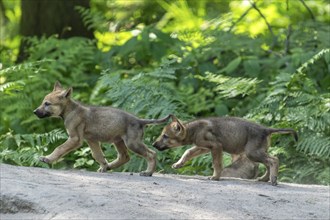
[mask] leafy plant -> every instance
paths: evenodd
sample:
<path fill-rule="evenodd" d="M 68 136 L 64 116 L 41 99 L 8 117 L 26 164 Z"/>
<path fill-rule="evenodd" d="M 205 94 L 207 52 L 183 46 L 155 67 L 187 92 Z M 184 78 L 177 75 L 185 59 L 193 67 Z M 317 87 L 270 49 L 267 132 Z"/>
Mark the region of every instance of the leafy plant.
<path fill-rule="evenodd" d="M 299 141 L 296 146 L 295 150 L 301 152 L 300 155 L 304 160 L 308 160 L 311 167 L 307 167 L 303 162 L 306 173 L 292 161 L 297 163 L 303 161 L 295 159 L 297 154 L 291 149 L 290 154 L 286 153 L 282 155 L 284 160 L 290 162 L 286 167 L 297 173 L 292 177 L 295 182 L 303 181 L 303 179 L 314 175 L 314 171 L 328 165 L 327 159 L 330 155 L 330 141 L 329 137 L 330 133 L 330 122 L 329 93 L 319 93 L 315 82 L 304 73 L 316 66 L 318 61 L 329 53 L 329 48 L 319 52 L 301 65 L 294 74 L 282 73 L 277 76 L 275 81 L 271 83 L 272 86 L 269 93 L 257 108 L 252 110 L 248 117 L 253 117 L 267 124 L 272 124 L 276 127 L 292 127 L 299 131 Z M 285 145 L 289 145 L 289 141 L 285 141 Z M 328 176 L 322 183 L 329 180 Z M 298 173 L 295 169 L 302 170 Z M 287 176 L 284 180 L 288 180 Z M 287 153 L 287 150 L 282 151 Z"/>
<path fill-rule="evenodd" d="M 225 1 L 220 4 L 213 1 L 137 1 L 131 2 L 115 1 L 107 2 L 91 0 L 92 9 L 77 8 L 87 26 L 95 30 L 95 41 L 81 38 L 59 39 L 55 36 L 40 39 L 30 38 L 31 47 L 28 60 L 21 64 L 13 64 L 20 36 L 11 31 L 13 41 L 2 41 L 0 72 L 0 161 L 22 165 L 44 166 L 36 161 L 38 154 L 46 154 L 63 141 L 64 136 L 63 127 L 61 120 L 55 119 L 39 120 L 31 113 L 50 90 L 56 80 L 74 88 L 74 98 L 85 103 L 97 105 L 109 105 L 123 109 L 144 118 L 157 118 L 173 113 L 183 120 L 202 117 L 230 115 L 244 117 L 271 127 L 291 127 L 298 131 L 300 140 L 296 144 L 290 136 L 273 135 L 270 151 L 280 158 L 280 181 L 308 183 L 329 184 L 330 102 L 329 92 L 330 84 L 329 68 L 330 64 L 329 17 L 324 9 L 327 5 L 327 1 L 288 1 L 284 3 L 261 1 Z M 158 171 L 210 175 L 212 171 L 210 154 L 195 158 L 186 166 L 175 171 L 170 167 L 182 154 L 186 147 L 173 150 L 158 153 Z M 52 166 L 56 168 L 74 167 L 81 169 L 96 170 L 98 166 L 91 156 L 89 148 L 85 145 Z M 131 161 L 115 171 L 137 172 L 143 169 L 145 161 L 131 153 Z M 162 126 L 149 126 L 145 132 L 145 144 L 150 145 L 159 134 Z M 116 158 L 116 150 L 109 144 L 104 144 L 105 154 L 109 161 Z M 19 16 L 15 12 L 9 20 L 11 26 L 17 23 Z M 230 164 L 230 157 L 226 154 L 225 165 Z M 0 24 L 10 30 L 16 27 Z M 5 32 L 6 39 L 10 36 Z"/>
<path fill-rule="evenodd" d="M 53 131 L 41 134 L 14 134 L 13 131 L 8 132 L 0 137 L 0 143 L 1 147 L 0 160 L 2 162 L 24 166 L 40 166 L 47 167 L 49 166 L 39 161 L 39 156 L 45 153 L 49 152 L 49 147 L 57 143 L 62 140 L 68 137 L 61 129 L 55 129 Z"/>
<path fill-rule="evenodd" d="M 209 72 L 205 72 L 206 77 L 196 77 L 202 80 L 205 80 L 212 83 L 215 83 L 214 90 L 216 93 L 217 91 L 221 98 L 232 98 L 240 95 L 244 97 L 244 96 L 255 93 L 256 91 L 256 85 L 261 82 L 259 81 L 255 78 L 251 79 L 241 78 L 242 77 L 236 78 L 220 75 L 216 75 Z"/>
<path fill-rule="evenodd" d="M 66 84 L 71 84 L 78 90 L 82 88 L 82 92 L 76 93 L 78 98 L 85 100 L 89 98 L 83 95 L 88 92 L 89 88 L 86 81 L 91 81 L 95 75 L 85 73 L 95 67 L 94 59 L 95 47 L 89 40 L 82 39 L 58 40 L 55 37 L 41 40 L 31 39 L 32 44 L 29 61 L 0 70 L 0 77 L 1 81 L 0 88 L 0 115 L 1 119 L 0 130 L 0 138 L 1 160 L 22 165 L 34 165 L 41 166 L 36 158 L 42 154 L 51 152 L 55 146 L 59 144 L 58 140 L 63 139 L 60 132 L 55 128 L 63 128 L 63 121 L 56 119 L 38 120 L 33 111 L 41 102 L 46 94 L 52 91 L 53 85 L 56 80 L 60 80 Z M 46 133 L 52 130 L 57 131 L 52 133 Z M 66 50 L 69 46 L 72 50 Z M 45 145 L 49 145 L 46 150 Z M 41 147 L 40 143 L 44 143 Z"/>

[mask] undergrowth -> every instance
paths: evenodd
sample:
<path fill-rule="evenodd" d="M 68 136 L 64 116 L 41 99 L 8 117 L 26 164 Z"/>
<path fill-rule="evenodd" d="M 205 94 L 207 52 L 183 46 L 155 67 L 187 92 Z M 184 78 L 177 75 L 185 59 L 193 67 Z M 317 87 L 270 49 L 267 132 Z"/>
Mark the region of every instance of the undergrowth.
<path fill-rule="evenodd" d="M 328 40 L 329 27 L 322 22 L 300 19 L 292 20 L 291 29 L 286 26 L 273 26 L 272 33 L 266 27 L 262 35 L 247 33 L 252 25 L 242 20 L 237 21 L 229 14 L 217 15 L 211 18 L 197 15 L 190 8 L 161 1 L 153 4 L 164 15 L 163 19 L 153 20 L 154 24 L 130 26 L 132 21 L 122 20 L 117 32 L 108 32 L 104 26 L 106 18 L 96 11 L 79 8 L 87 25 L 97 29 L 95 41 L 82 38 L 59 39 L 55 36 L 40 39 L 30 38 L 29 58 L 23 64 L 13 64 L 0 70 L 0 162 L 26 166 L 49 166 L 38 162 L 39 155 L 46 155 L 67 138 L 62 120 L 55 118 L 39 120 L 33 115 L 33 111 L 41 102 L 44 96 L 51 91 L 55 81 L 60 80 L 63 85 L 74 87 L 73 98 L 85 103 L 102 106 L 110 105 L 128 111 L 142 118 L 160 118 L 171 113 L 176 115 L 183 120 L 212 116 L 238 116 L 275 128 L 293 128 L 298 132 L 299 140 L 296 144 L 291 136 L 273 135 L 270 153 L 280 158 L 280 181 L 304 183 L 330 184 L 329 166 L 330 146 L 330 68 L 330 44 Z M 188 146 L 158 153 L 157 171 L 166 173 L 197 174 L 208 175 L 212 174 L 211 159 L 209 154 L 195 158 L 184 167 L 174 171 L 171 166 L 183 153 Z M 63 169 L 74 168 L 96 170 L 98 165 L 91 156 L 90 150 L 85 143 L 80 149 L 67 155 L 52 167 Z M 139 172 L 145 168 L 146 162 L 141 158 L 131 153 L 131 160 L 115 171 Z M 160 133 L 162 126 L 148 126 L 144 136 L 145 143 L 152 148 L 151 144 Z M 116 159 L 116 151 L 110 143 L 106 143 L 102 146 L 109 161 Z M 183 19 L 173 15 L 170 8 L 189 16 L 189 28 L 183 28 Z M 296 9 L 292 7 L 280 13 L 289 14 Z M 267 2 L 258 2 L 258 6 L 269 7 Z M 226 154 L 225 165 L 230 164 L 230 157 Z M 203 3 L 197 7 L 209 7 Z M 134 28 L 135 34 L 130 33 Z"/>

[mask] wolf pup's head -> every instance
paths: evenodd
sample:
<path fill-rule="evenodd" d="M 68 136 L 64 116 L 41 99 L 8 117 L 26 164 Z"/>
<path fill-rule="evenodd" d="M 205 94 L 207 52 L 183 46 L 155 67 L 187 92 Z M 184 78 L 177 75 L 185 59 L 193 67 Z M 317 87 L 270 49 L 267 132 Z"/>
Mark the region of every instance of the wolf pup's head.
<path fill-rule="evenodd" d="M 68 101 L 70 98 L 72 92 L 72 88 L 67 89 L 63 89 L 63 88 L 59 82 L 57 81 L 54 86 L 54 88 L 52 92 L 45 96 L 45 97 L 40 106 L 32 112 L 40 118 L 51 117 L 57 117 L 62 116 L 63 113 Z"/>
<path fill-rule="evenodd" d="M 182 146 L 182 141 L 185 139 L 186 135 L 186 128 L 179 119 L 177 119 L 173 114 L 172 117 L 172 122 L 164 127 L 162 132 L 161 134 L 156 140 L 153 144 L 154 147 L 161 151 L 171 148 L 175 147 Z"/>

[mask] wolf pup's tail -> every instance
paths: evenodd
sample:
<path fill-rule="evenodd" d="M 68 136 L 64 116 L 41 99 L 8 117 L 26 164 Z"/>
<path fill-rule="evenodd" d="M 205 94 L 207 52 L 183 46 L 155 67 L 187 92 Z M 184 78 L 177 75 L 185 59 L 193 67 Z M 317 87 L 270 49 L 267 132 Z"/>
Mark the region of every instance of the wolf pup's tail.
<path fill-rule="evenodd" d="M 268 130 L 269 134 L 275 133 L 282 134 L 292 134 L 296 142 L 298 141 L 298 136 L 297 132 L 293 129 L 286 128 L 284 129 L 279 129 L 271 128 Z"/>
<path fill-rule="evenodd" d="M 142 125 L 153 124 L 159 124 L 167 122 L 171 116 L 172 115 L 169 115 L 161 119 L 140 119 L 140 120 L 142 124 Z"/>

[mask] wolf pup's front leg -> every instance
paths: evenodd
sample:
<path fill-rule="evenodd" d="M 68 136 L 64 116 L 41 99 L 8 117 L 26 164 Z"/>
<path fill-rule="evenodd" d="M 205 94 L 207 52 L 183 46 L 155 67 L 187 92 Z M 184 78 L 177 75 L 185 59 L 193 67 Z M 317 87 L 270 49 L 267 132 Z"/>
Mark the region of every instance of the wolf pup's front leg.
<path fill-rule="evenodd" d="M 172 165 L 172 168 L 177 169 L 183 167 L 185 163 L 193 158 L 206 153 L 210 152 L 210 149 L 206 148 L 203 148 L 196 146 L 193 147 L 185 151 L 181 158 L 177 162 Z"/>
<path fill-rule="evenodd" d="M 59 146 L 49 155 L 45 156 L 42 156 L 38 159 L 41 161 L 50 164 L 54 162 L 63 156 L 75 149 L 76 149 L 82 145 L 82 141 L 79 141 L 79 138 L 75 137 L 73 138 L 69 138 L 66 142 Z"/>

